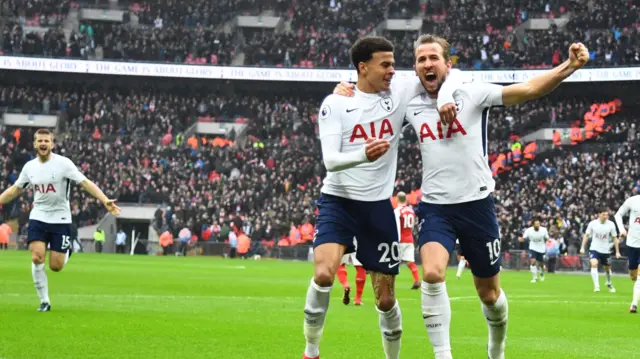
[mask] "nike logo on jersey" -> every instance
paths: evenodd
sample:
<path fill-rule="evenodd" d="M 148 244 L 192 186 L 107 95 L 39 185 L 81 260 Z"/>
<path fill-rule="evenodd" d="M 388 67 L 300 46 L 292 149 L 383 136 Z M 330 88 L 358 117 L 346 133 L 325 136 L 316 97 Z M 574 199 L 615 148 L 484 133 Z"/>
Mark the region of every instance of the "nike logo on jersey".
<path fill-rule="evenodd" d="M 353 109 L 346 109 L 346 112 L 349 113 L 354 111 L 358 109 L 359 108 L 355 108 Z"/>
<path fill-rule="evenodd" d="M 422 111 L 414 112 L 414 116 L 416 116 L 424 111 L 425 110 Z"/>
<path fill-rule="evenodd" d="M 399 262 L 393 264 L 389 264 L 388 266 L 390 269 L 395 267 L 399 265 Z"/>

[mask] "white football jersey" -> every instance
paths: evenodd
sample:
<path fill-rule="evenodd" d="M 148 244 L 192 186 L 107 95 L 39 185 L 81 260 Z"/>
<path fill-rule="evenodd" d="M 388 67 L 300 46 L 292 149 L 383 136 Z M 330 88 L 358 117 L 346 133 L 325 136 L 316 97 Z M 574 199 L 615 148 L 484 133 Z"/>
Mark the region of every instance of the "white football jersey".
<path fill-rule="evenodd" d="M 537 231 L 533 226 L 526 229 L 523 236 L 525 239 L 529 240 L 529 250 L 534 251 L 540 253 L 546 253 L 546 241 L 550 238 L 546 227 L 540 226 Z"/>
<path fill-rule="evenodd" d="M 320 192 L 350 199 L 364 201 L 375 201 L 388 199 L 392 196 L 396 174 L 398 148 L 407 102 L 413 97 L 424 90 L 417 77 L 413 79 L 393 79 L 390 91 L 373 94 L 364 93 L 356 89 L 354 97 L 346 97 L 333 94 L 326 97 L 320 108 L 318 122 L 320 139 L 330 135 L 342 135 L 340 152 L 362 151 L 367 139 L 386 139 L 390 141 L 390 149 L 376 161 L 363 163 L 351 168 L 336 172 L 328 172 Z"/>
<path fill-rule="evenodd" d="M 627 246 L 636 248 L 640 248 L 640 195 L 636 195 L 627 199 L 619 209 L 615 215 L 616 224 L 617 224 L 620 231 L 624 230 L 622 219 L 622 217 L 629 215 L 629 228 L 627 232 L 626 243 Z"/>
<path fill-rule="evenodd" d="M 30 214 L 30 219 L 53 224 L 61 224 L 72 223 L 71 213 L 69 199 L 71 181 L 79 183 L 87 179 L 77 168 L 71 160 L 66 157 L 52 153 L 50 159 L 46 162 L 42 164 L 38 158 L 31 160 L 25 164 L 17 180 L 14 185 L 24 189 L 31 187 L 34 193 L 34 206 Z"/>
<path fill-rule="evenodd" d="M 603 223 L 598 219 L 597 219 L 590 222 L 586 230 L 586 234 L 591 238 L 590 250 L 609 255 L 611 246 L 611 240 L 617 236 L 615 225 L 611 220 L 607 220 Z"/>
<path fill-rule="evenodd" d="M 502 105 L 502 86 L 493 84 L 477 83 L 462 84 L 455 93 L 454 97 L 458 115 L 456 120 L 448 126 L 440 122 L 436 101 L 425 94 L 417 96 L 410 101 L 406 116 L 416 132 L 420 145 L 423 165 L 422 200 L 427 203 L 444 204 L 464 203 L 485 198 L 493 191 L 495 186 L 487 156 L 487 121 L 490 107 Z"/>

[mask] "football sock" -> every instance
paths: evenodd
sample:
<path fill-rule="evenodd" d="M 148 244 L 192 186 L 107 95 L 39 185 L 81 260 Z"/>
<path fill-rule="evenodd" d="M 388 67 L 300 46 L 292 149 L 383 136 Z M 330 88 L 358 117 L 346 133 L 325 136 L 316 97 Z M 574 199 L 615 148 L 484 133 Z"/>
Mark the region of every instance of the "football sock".
<path fill-rule="evenodd" d="M 531 265 L 530 267 L 531 273 L 532 271 L 533 279 L 536 280 L 537 280 L 537 269 L 536 265 Z"/>
<path fill-rule="evenodd" d="M 344 288 L 350 287 L 349 286 L 349 285 L 347 277 L 348 276 L 346 266 L 341 264 L 338 268 L 337 272 L 337 276 L 339 281 L 343 287 Z"/>
<path fill-rule="evenodd" d="M 482 304 L 482 310 L 487 322 L 489 331 L 488 351 L 489 359 L 504 359 L 504 353 L 505 349 L 508 318 L 508 305 L 506 296 L 504 291 L 502 290 L 495 304 L 491 305 Z"/>
<path fill-rule="evenodd" d="M 605 270 L 606 279 L 606 283 L 607 285 L 611 285 L 612 284 L 611 279 L 611 270 L 609 269 L 610 270 Z"/>
<path fill-rule="evenodd" d="M 543 277 L 545 272 L 544 271 L 544 264 L 541 264 L 539 267 L 538 271 L 539 271 L 541 277 Z"/>
<path fill-rule="evenodd" d="M 461 276 L 466 266 L 466 260 L 462 258 L 461 258 L 460 262 L 459 262 L 456 276 L 459 277 Z"/>
<path fill-rule="evenodd" d="M 312 358 L 319 356 L 319 346 L 323 331 L 326 313 L 329 305 L 331 287 L 320 287 L 312 279 L 307 292 L 304 313 L 304 333 L 306 341 L 305 354 L 307 357 Z"/>
<path fill-rule="evenodd" d="M 37 293 L 40 299 L 41 303 L 51 303 L 48 295 L 48 283 L 47 276 L 45 270 L 45 263 L 40 264 L 36 264 L 32 263 L 32 275 Z"/>
<path fill-rule="evenodd" d="M 361 301 L 366 281 L 366 270 L 361 266 L 356 266 L 357 273 L 356 276 L 356 295 L 355 299 L 356 303 Z"/>
<path fill-rule="evenodd" d="M 420 280 L 419 272 L 418 269 L 417 265 L 413 262 L 409 262 L 408 265 L 409 269 L 411 270 L 414 282 L 419 282 Z"/>
<path fill-rule="evenodd" d="M 637 306 L 640 299 L 640 277 L 638 277 L 634 285 L 633 292 L 633 300 L 632 305 L 636 305 Z"/>
<path fill-rule="evenodd" d="M 594 287 L 595 288 L 599 288 L 599 282 L 598 273 L 598 269 L 596 268 L 591 268 L 591 276 L 593 281 Z"/>
<path fill-rule="evenodd" d="M 395 305 L 388 311 L 384 312 L 377 308 L 379 315 L 379 323 L 382 336 L 382 341 L 386 359 L 398 359 L 400 354 L 402 329 L 402 317 L 398 302 L 396 301 Z"/>
<path fill-rule="evenodd" d="M 423 281 L 421 287 L 421 304 L 423 317 L 426 329 L 434 351 L 436 358 L 451 358 L 450 333 L 451 311 L 451 306 L 446 287 L 445 282 L 432 284 Z"/>

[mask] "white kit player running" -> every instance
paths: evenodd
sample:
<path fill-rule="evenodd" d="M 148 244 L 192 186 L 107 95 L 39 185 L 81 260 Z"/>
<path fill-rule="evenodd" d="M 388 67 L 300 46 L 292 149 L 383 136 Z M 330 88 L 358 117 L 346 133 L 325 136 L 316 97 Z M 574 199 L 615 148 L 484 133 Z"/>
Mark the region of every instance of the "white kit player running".
<path fill-rule="evenodd" d="M 529 241 L 529 249 L 530 267 L 533 277 L 531 283 L 536 283 L 538 280 L 538 273 L 540 281 L 544 281 L 544 258 L 546 251 L 546 241 L 550 238 L 546 227 L 540 227 L 540 220 L 535 220 L 533 226 L 526 229 L 523 235 L 524 239 Z"/>
<path fill-rule="evenodd" d="M 599 214 L 599 218 L 590 222 L 587 227 L 582 243 L 580 251 L 581 255 L 585 253 L 585 247 L 589 239 L 591 239 L 591 243 L 589 248 L 591 272 L 594 288 L 594 292 L 600 292 L 598 266 L 599 264 L 603 266 L 606 276 L 606 284 L 612 294 L 616 292 L 611 281 L 611 271 L 610 244 L 613 240 L 616 256 L 616 258 L 620 258 L 619 244 L 617 236 L 615 224 L 608 219 L 609 214 L 608 209 L 602 209 Z"/>
<path fill-rule="evenodd" d="M 467 262 L 461 249 L 458 238 L 456 241 L 455 250 L 458 263 L 457 268 L 456 279 L 459 280 L 467 264 Z"/>
<path fill-rule="evenodd" d="M 316 222 L 316 235 L 314 239 L 314 275 L 308 288 L 304 311 L 304 331 L 306 342 L 303 358 L 319 358 L 319 347 L 335 275 L 344 254 L 356 251 L 352 238 L 357 237 L 357 259 L 370 274 L 374 291 L 384 352 L 387 359 L 398 359 L 400 351 L 402 330 L 401 311 L 395 297 L 395 280 L 399 264 L 398 241 L 398 227 L 391 201 L 396 174 L 398 146 L 407 102 L 423 89 L 417 79 L 390 82 L 394 75 L 393 45 L 386 39 L 379 37 L 365 37 L 356 41 L 351 50 L 351 59 L 358 75 L 356 96 L 351 99 L 331 94 L 322 102 L 318 118 L 319 134 L 324 162 L 327 172 L 318 202 L 319 213 Z"/>
<path fill-rule="evenodd" d="M 38 156 L 24 165 L 16 182 L 0 195 L 0 205 L 5 205 L 30 187 L 34 194 L 33 208 L 30 213 L 28 228 L 28 242 L 32 257 L 32 274 L 36 290 L 41 303 L 37 311 L 46 312 L 51 310 L 51 303 L 48 293 L 48 282 L 44 264 L 47 245 L 49 245 L 49 267 L 54 273 L 62 270 L 71 252 L 70 228 L 72 221 L 69 199 L 71 181 L 78 183 L 94 197 L 101 201 L 107 210 L 114 215 L 119 215 L 120 209 L 115 205 L 115 201 L 107 198 L 101 190 L 81 173 L 70 159 L 51 152 L 54 146 L 54 135 L 49 129 L 39 129 L 34 135 L 34 147 Z"/>
<path fill-rule="evenodd" d="M 415 45 L 415 71 L 427 92 L 412 99 L 407 107 L 406 116 L 416 132 L 421 147 L 423 168 L 422 201 L 418 206 L 420 229 L 419 245 L 423 271 L 422 298 L 423 319 L 437 359 L 452 358 L 449 334 L 450 330 L 451 307 L 445 284 L 446 268 L 457 237 L 471 269 L 489 331 L 488 359 L 504 359 L 508 315 L 508 308 L 506 296 L 500 286 L 499 276 L 501 252 L 500 236 L 492 193 L 495 185 L 488 163 L 487 128 L 488 114 L 491 107 L 514 105 L 539 98 L 550 92 L 588 61 L 588 50 L 581 44 L 571 44 L 569 51 L 569 59 L 559 66 L 525 82 L 504 87 L 485 83 L 458 84 L 454 81 L 445 80 L 451 71 L 450 46 L 445 39 L 431 35 L 421 35 Z M 350 95 L 351 85 L 342 83 L 333 92 Z"/>
<path fill-rule="evenodd" d="M 631 280 L 635 283 L 633 289 L 633 297 L 631 305 L 629 309 L 630 313 L 637 313 L 638 305 L 640 298 L 640 278 L 638 278 L 638 268 L 640 264 L 640 195 L 636 195 L 627 199 L 619 209 L 614 216 L 621 238 L 626 238 L 626 242 L 629 272 Z M 628 232 L 624 230 L 623 217 L 629 216 L 629 221 Z"/>
<path fill-rule="evenodd" d="M 416 216 L 412 208 L 407 205 L 407 197 L 405 192 L 398 192 L 397 197 L 398 205 L 395 210 L 400 232 L 399 257 L 402 262 L 406 263 L 412 274 L 413 281 L 413 285 L 411 289 L 419 289 L 421 284 L 420 283 L 419 271 L 415 263 L 415 249 L 413 232 L 414 226 L 416 223 Z"/>

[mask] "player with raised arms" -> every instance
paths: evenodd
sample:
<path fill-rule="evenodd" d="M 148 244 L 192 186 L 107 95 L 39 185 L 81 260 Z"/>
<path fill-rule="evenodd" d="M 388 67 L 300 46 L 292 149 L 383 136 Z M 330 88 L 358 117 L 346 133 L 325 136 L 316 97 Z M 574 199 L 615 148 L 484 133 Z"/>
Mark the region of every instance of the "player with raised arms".
<path fill-rule="evenodd" d="M 314 275 L 308 288 L 304 310 L 304 332 L 306 343 L 303 358 L 309 359 L 320 358 L 319 344 L 321 339 L 333 281 L 344 254 L 356 251 L 353 238 L 357 239 L 357 259 L 371 276 L 385 355 L 387 359 L 399 358 L 402 330 L 401 312 L 395 296 L 395 277 L 398 273 L 399 257 L 399 232 L 391 199 L 396 175 L 398 146 L 407 102 L 423 90 L 417 79 L 391 81 L 395 74 L 394 66 L 393 45 L 386 39 L 379 37 L 365 37 L 356 41 L 349 52 L 358 76 L 356 95 L 350 98 L 334 95 L 326 97 L 319 110 L 318 123 L 323 159 L 327 174 L 322 186 L 314 242 Z"/>
<path fill-rule="evenodd" d="M 21 194 L 30 186 L 34 194 L 33 208 L 30 213 L 28 227 L 28 242 L 32 260 L 32 274 L 36 290 L 41 303 L 37 311 L 46 312 L 51 310 L 51 303 L 48 292 L 48 282 L 44 264 L 47 247 L 49 244 L 49 268 L 55 272 L 61 271 L 66 263 L 71 252 L 70 228 L 72 221 L 69 200 L 71 181 L 79 184 L 90 194 L 101 202 L 110 213 L 117 216 L 120 212 L 120 208 L 115 204 L 115 200 L 110 199 L 91 181 L 84 176 L 70 159 L 52 152 L 54 145 L 54 133 L 47 129 L 38 129 L 34 135 L 34 147 L 38 156 L 26 163 L 22 169 L 16 182 L 0 195 L 0 204 L 5 205 Z"/>
<path fill-rule="evenodd" d="M 627 253 L 629 273 L 631 280 L 635 283 L 633 289 L 633 297 L 631 305 L 629 309 L 630 313 L 637 313 L 638 305 L 640 298 L 640 278 L 638 278 L 638 268 L 640 264 L 640 195 L 634 195 L 626 200 L 614 216 L 621 238 L 626 238 Z M 624 228 L 623 218 L 629 216 L 629 222 L 628 233 Z"/>
<path fill-rule="evenodd" d="M 603 266 L 606 276 L 606 284 L 612 294 L 616 292 L 611 281 L 611 263 L 610 252 L 611 254 L 610 242 L 613 241 L 615 249 L 616 258 L 620 258 L 619 243 L 617 236 L 616 228 L 614 223 L 608 219 L 609 214 L 608 209 L 604 208 L 599 212 L 599 218 L 591 221 L 588 225 L 583 239 L 580 251 L 581 255 L 585 253 L 585 247 L 589 239 L 592 239 L 589 250 L 591 269 L 591 274 L 594 286 L 594 292 L 600 292 L 598 266 L 599 264 Z"/>
<path fill-rule="evenodd" d="M 530 267 L 533 277 L 531 283 L 536 283 L 538 279 L 538 272 L 540 281 L 544 281 L 544 258 L 546 251 L 546 242 L 549 238 L 547 227 L 541 227 L 540 220 L 535 220 L 533 226 L 526 229 L 523 235 L 523 238 L 529 241 L 529 249 Z"/>
<path fill-rule="evenodd" d="M 400 260 L 405 263 L 406 263 L 412 274 L 413 282 L 412 289 L 419 289 L 421 284 L 420 281 L 419 271 L 415 263 L 415 249 L 413 231 L 416 221 L 416 216 L 412 208 L 408 206 L 406 193 L 400 191 L 397 195 L 397 199 L 398 205 L 395 210 L 400 232 L 400 242 L 399 246 Z"/>
<path fill-rule="evenodd" d="M 418 209 L 420 213 L 420 230 L 419 241 L 423 272 L 422 295 L 422 309 L 425 326 L 434 349 L 436 359 L 452 358 L 450 336 L 451 307 L 445 284 L 446 268 L 457 237 L 471 270 L 489 331 L 488 359 L 504 359 L 508 317 L 507 298 L 500 285 L 501 241 L 492 193 L 495 185 L 488 163 L 487 124 L 490 107 L 515 105 L 539 98 L 549 93 L 573 73 L 584 66 L 589 57 L 586 47 L 579 43 L 570 45 L 568 60 L 551 70 L 530 79 L 526 82 L 505 86 L 477 82 L 466 84 L 445 80 L 451 71 L 450 46 L 445 39 L 432 35 L 421 35 L 415 43 L 415 71 L 427 93 L 412 98 L 406 110 L 406 117 L 416 131 L 421 148 L 423 169 L 422 200 Z M 333 92 L 348 94 L 353 85 L 342 83 Z"/>

